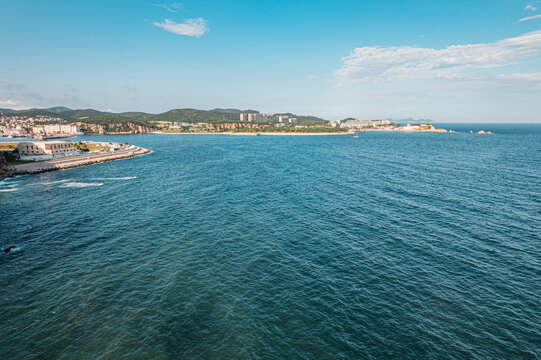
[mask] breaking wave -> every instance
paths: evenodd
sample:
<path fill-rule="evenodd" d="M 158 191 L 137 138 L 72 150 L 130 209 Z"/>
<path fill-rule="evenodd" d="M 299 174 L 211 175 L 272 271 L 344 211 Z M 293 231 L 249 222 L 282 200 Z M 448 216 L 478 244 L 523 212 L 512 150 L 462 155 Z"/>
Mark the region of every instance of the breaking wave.
<path fill-rule="evenodd" d="M 0 192 L 7 192 L 16 191 L 19 189 L 15 187 L 7 187 L 5 188 L 0 188 Z"/>

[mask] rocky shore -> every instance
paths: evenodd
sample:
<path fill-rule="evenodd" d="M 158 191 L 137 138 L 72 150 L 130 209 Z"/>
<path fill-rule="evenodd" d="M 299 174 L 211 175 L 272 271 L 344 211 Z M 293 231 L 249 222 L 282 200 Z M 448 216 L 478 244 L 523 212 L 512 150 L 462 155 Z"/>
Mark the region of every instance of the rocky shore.
<path fill-rule="evenodd" d="M 7 165 L 7 161 L 2 154 L 1 152 L 0 154 L 0 181 L 6 178 L 11 177 L 15 175 L 12 169 Z"/>
<path fill-rule="evenodd" d="M 133 148 L 112 153 L 99 153 L 77 156 L 66 158 L 35 162 L 23 164 L 7 166 L 8 172 L 4 178 L 17 175 L 29 174 L 33 174 L 57 170 L 62 169 L 66 169 L 117 160 L 133 157 L 150 153 L 151 150 L 139 147 L 133 147 Z M 0 172 L 0 180 L 3 179 Z"/>

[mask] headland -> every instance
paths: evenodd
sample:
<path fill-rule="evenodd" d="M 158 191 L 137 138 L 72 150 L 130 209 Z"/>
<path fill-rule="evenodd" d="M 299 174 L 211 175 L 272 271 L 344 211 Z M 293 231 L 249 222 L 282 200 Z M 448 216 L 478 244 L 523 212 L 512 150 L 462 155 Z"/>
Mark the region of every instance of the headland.
<path fill-rule="evenodd" d="M 18 159 L 10 159 L 13 161 L 7 161 L 5 155 L 0 156 L 0 180 L 17 175 L 34 174 L 62 169 L 66 169 L 111 161 L 129 158 L 150 153 L 151 150 L 133 145 L 125 144 L 91 142 L 79 143 L 72 145 L 71 142 L 63 142 L 70 145 L 68 149 L 81 149 L 74 152 L 68 151 L 64 157 L 63 154 L 50 154 L 48 153 L 36 155 L 18 155 Z M 23 147 L 17 146 L 19 152 L 24 154 L 25 149 L 35 144 L 42 146 L 42 144 L 28 142 L 24 142 Z M 42 142 L 44 149 L 48 142 Z M 54 144 L 55 147 L 60 145 Z"/>

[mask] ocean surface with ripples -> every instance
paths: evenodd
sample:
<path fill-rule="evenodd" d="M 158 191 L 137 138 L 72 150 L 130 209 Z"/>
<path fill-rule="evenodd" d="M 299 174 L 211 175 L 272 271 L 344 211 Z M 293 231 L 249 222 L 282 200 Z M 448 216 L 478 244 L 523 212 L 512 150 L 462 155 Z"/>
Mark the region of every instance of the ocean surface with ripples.
<path fill-rule="evenodd" d="M 67 170 L 16 177 L 0 182 L 0 247 L 17 246 L 11 253 L 0 252 L 0 359 L 285 359 L 422 359 L 541 359 L 541 125 L 479 125 L 446 125 L 459 133 L 362 133 L 357 140 L 350 135 L 309 137 L 194 135 L 152 135 L 79 137 L 71 140 L 125 141 L 154 150 L 150 155 Z M 494 135 L 472 135 L 468 131 L 481 129 L 494 131 Z"/>

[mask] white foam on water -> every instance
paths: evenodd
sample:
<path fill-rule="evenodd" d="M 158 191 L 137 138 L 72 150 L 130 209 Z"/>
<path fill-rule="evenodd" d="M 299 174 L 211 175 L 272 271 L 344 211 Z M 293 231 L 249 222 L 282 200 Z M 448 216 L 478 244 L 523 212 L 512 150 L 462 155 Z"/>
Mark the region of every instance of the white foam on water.
<path fill-rule="evenodd" d="M 50 185 L 59 183 L 63 183 L 73 180 L 71 179 L 66 179 L 64 180 L 53 181 L 47 182 L 43 182 L 35 185 Z"/>
<path fill-rule="evenodd" d="M 0 187 L 7 186 L 13 186 L 18 183 L 22 180 L 21 178 L 13 177 L 9 178 L 7 178 L 1 181 L 0 182 Z"/>
<path fill-rule="evenodd" d="M 69 182 L 62 185 L 60 186 L 63 187 L 68 187 L 81 188 L 92 187 L 96 187 L 104 185 L 104 183 L 92 183 L 74 182 Z"/>
<path fill-rule="evenodd" d="M 93 178 L 92 180 L 104 181 L 105 180 L 130 180 L 135 179 L 138 177 L 136 176 L 130 176 L 128 177 L 121 177 L 103 178 Z"/>
<path fill-rule="evenodd" d="M 15 187 L 7 187 L 5 188 L 0 188 L 0 192 L 7 192 L 16 191 L 19 189 Z"/>

